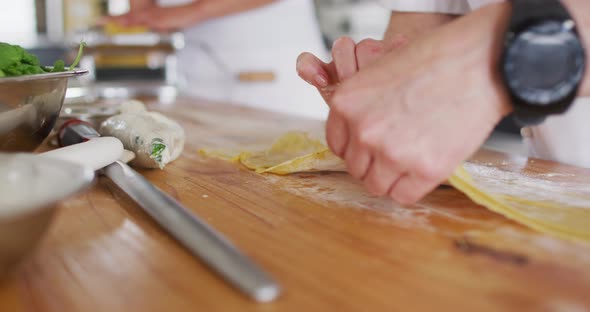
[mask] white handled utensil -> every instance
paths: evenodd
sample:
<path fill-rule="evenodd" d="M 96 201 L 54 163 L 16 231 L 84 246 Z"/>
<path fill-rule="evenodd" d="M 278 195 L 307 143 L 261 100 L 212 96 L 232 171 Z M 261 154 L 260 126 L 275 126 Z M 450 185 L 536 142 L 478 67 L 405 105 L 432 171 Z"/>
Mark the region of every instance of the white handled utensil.
<path fill-rule="evenodd" d="M 42 154 L 43 157 L 50 157 L 66 159 L 98 169 L 105 167 L 100 171 L 108 177 L 121 189 L 129 195 L 149 215 L 183 245 L 221 275 L 231 284 L 253 299 L 260 302 L 269 302 L 275 299 L 281 292 L 280 286 L 265 272 L 241 252 L 228 240 L 209 226 L 200 220 L 180 203 L 156 187 L 141 175 L 126 164 L 118 160 L 123 152 L 123 146 L 118 139 L 110 137 L 101 137 L 89 124 L 82 122 L 69 122 L 64 124 L 59 134 L 60 144 L 66 146 L 56 150 Z"/>
<path fill-rule="evenodd" d="M 124 151 L 123 144 L 117 138 L 111 137 L 101 137 L 95 139 L 86 141 L 79 144 L 71 145 L 39 154 L 40 157 L 44 157 L 58 159 L 66 160 L 89 167 L 97 171 L 115 162 L 120 159 Z"/>

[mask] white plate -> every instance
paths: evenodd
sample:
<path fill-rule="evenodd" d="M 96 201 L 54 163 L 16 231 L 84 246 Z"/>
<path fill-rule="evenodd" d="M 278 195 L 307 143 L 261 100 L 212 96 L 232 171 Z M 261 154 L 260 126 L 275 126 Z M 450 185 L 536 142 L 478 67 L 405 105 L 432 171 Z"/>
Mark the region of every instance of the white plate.
<path fill-rule="evenodd" d="M 0 200 L 0 218 L 4 219 L 23 215 L 52 205 L 63 199 L 76 193 L 88 186 L 94 177 L 94 170 L 63 160 L 40 157 L 32 154 L 0 154 Z"/>

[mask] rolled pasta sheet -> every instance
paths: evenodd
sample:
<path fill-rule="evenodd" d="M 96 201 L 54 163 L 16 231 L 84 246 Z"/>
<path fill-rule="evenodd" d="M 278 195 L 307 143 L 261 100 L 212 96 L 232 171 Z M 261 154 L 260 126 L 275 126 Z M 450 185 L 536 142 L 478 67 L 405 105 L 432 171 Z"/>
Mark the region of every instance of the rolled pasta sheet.
<path fill-rule="evenodd" d="M 130 164 L 137 167 L 164 169 L 165 165 L 174 160 L 181 154 L 184 146 L 185 136 L 184 131 L 179 124 L 157 112 L 140 112 L 138 113 L 125 113 L 111 117 L 102 123 L 99 131 L 102 136 L 113 136 L 119 139 L 127 150 L 133 151 L 136 155 L 135 159 Z"/>

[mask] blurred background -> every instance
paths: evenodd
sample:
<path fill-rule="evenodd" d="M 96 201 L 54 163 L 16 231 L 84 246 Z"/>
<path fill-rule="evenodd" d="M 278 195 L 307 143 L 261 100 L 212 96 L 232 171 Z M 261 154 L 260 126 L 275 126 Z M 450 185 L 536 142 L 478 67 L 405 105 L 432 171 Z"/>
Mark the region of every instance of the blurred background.
<path fill-rule="evenodd" d="M 65 59 L 68 64 L 75 56 L 79 42 L 83 39 L 88 44 L 79 67 L 90 69 L 90 74 L 72 84 L 68 91 L 66 102 L 79 97 L 88 97 L 91 89 L 94 95 L 105 98 L 156 95 L 163 101 L 172 101 L 184 79 L 177 65 L 178 51 L 184 47 L 183 34 L 179 32 L 171 34 L 139 33 L 129 35 L 117 33 L 108 33 L 95 27 L 97 20 L 103 15 L 117 15 L 127 12 L 129 8 L 128 0 L 0 0 L 5 17 L 0 20 L 0 41 L 18 44 L 38 56 L 43 65 L 51 65 L 56 59 Z M 315 11 L 326 50 L 338 36 L 347 35 L 359 40 L 366 37 L 380 38 L 387 24 L 389 12 L 371 1 L 345 0 L 315 0 Z M 214 55 L 210 55 L 223 68 L 223 60 Z M 282 17 L 276 16 L 279 24 Z M 235 51 L 224 51 L 230 53 Z"/>
<path fill-rule="evenodd" d="M 0 0 L 4 12 L 9 13 L 4 15 L 0 22 L 0 37 L 2 41 L 18 44 L 37 53 L 42 60 L 49 62 L 64 55 L 80 36 L 93 28 L 98 18 L 105 14 L 120 14 L 128 11 L 128 2 L 124 0 L 21 0 L 17 1 L 5 0 Z M 334 39 L 343 35 L 347 35 L 359 40 L 366 37 L 380 38 L 386 26 L 390 13 L 370 0 L 315 0 L 317 16 L 326 46 L 329 47 Z"/>

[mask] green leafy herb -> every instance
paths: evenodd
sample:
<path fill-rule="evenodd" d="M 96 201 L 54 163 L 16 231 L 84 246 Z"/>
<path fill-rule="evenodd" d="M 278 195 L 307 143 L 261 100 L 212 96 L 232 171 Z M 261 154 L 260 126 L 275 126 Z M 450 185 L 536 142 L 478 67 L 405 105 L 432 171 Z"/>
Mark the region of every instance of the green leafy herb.
<path fill-rule="evenodd" d="M 150 158 L 154 159 L 156 162 L 161 163 L 162 161 L 162 155 L 163 151 L 167 148 L 166 144 L 164 144 L 163 140 L 158 138 L 154 138 L 156 139 L 153 139 L 151 144 L 152 148 L 152 150 L 150 154 Z"/>
<path fill-rule="evenodd" d="M 55 61 L 52 70 L 51 68 L 51 72 L 60 72 L 65 71 L 65 62 L 62 60 L 58 60 L 56 61 Z"/>
<path fill-rule="evenodd" d="M 83 50 L 85 46 L 86 45 L 84 41 L 81 41 L 79 47 L 78 53 L 74 61 L 70 66 L 69 69 L 70 71 L 74 69 L 78 64 L 80 60 L 83 53 Z"/>
<path fill-rule="evenodd" d="M 17 45 L 12 45 L 8 43 L 0 42 L 0 77 L 6 77 L 26 75 L 39 74 L 50 72 L 61 72 L 66 71 L 64 60 L 58 60 L 55 62 L 53 67 L 45 67 L 41 66 L 38 58 L 33 54 L 29 53 L 24 49 Z M 77 65 L 82 55 L 85 43 L 81 42 L 77 57 L 72 65 L 67 70 L 72 70 Z"/>

